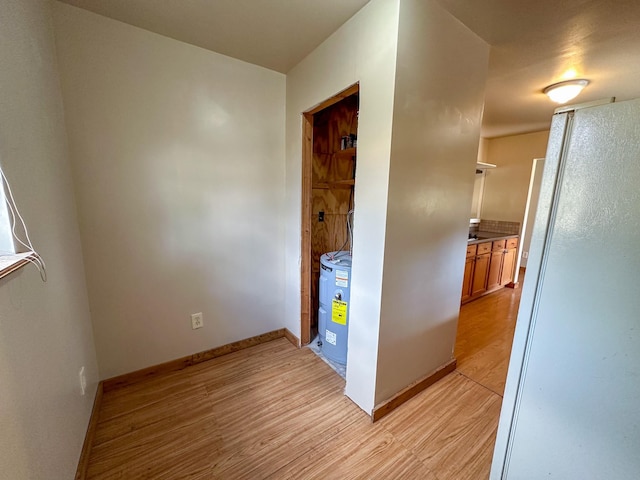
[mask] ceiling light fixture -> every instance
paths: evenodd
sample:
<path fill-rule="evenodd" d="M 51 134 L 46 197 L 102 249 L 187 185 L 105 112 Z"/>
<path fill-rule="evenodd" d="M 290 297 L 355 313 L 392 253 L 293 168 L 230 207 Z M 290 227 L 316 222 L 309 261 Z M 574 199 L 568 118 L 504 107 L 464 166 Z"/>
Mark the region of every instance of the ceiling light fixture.
<path fill-rule="evenodd" d="M 563 104 L 574 98 L 589 84 L 589 80 L 583 79 L 575 79 L 561 82 L 547 86 L 543 91 L 551 100 L 559 104 Z"/>

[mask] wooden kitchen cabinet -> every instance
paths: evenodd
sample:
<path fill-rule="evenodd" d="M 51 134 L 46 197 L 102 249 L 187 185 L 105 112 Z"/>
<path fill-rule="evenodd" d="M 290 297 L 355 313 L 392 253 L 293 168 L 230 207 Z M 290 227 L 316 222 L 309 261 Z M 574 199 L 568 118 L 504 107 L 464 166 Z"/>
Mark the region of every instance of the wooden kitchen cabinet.
<path fill-rule="evenodd" d="M 513 281 L 514 271 L 517 254 L 518 238 L 509 238 L 478 244 L 468 245 L 465 266 L 461 299 L 461 303 L 465 303 L 474 299 L 501 288 Z"/>
<path fill-rule="evenodd" d="M 483 294 L 486 290 L 486 283 L 491 246 L 491 242 L 487 242 L 481 244 L 467 245 L 467 251 L 461 297 L 461 302 L 463 303 Z"/>
<path fill-rule="evenodd" d="M 512 282 L 514 277 L 514 269 L 516 261 L 518 241 L 518 239 L 509 239 L 507 243 L 503 258 L 503 262 L 501 270 L 500 279 L 500 285 L 504 286 Z"/>
<path fill-rule="evenodd" d="M 490 263 L 487 284 L 487 290 L 489 291 L 494 290 L 499 287 L 501 278 L 503 261 L 504 259 L 504 249 L 506 245 L 506 241 L 504 240 L 493 241 L 492 247 Z"/>
<path fill-rule="evenodd" d="M 477 245 L 468 245 L 467 250 L 463 282 L 461 299 L 462 303 L 471 298 L 471 293 L 473 274 L 475 263 L 475 256 L 477 249 Z"/>
<path fill-rule="evenodd" d="M 471 298 L 471 288 L 472 284 L 473 272 L 475 264 L 475 258 L 471 257 L 466 259 L 464 273 L 462 290 L 461 301 L 464 302 Z"/>
<path fill-rule="evenodd" d="M 475 263 L 471 296 L 474 297 L 483 294 L 487 289 L 487 276 L 489 268 L 490 253 L 480 255 L 476 256 Z"/>

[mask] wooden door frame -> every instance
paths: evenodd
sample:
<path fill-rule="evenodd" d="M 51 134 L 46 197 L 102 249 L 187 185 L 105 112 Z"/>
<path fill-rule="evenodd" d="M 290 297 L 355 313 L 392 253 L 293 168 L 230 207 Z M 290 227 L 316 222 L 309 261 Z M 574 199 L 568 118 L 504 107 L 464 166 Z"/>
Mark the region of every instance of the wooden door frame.
<path fill-rule="evenodd" d="M 311 341 L 311 284 L 312 276 L 311 253 L 312 189 L 313 161 L 313 115 L 326 108 L 354 94 L 359 92 L 359 83 L 355 83 L 342 91 L 302 113 L 302 157 L 301 180 L 301 279 L 301 326 L 300 335 L 301 345 L 308 345 Z"/>

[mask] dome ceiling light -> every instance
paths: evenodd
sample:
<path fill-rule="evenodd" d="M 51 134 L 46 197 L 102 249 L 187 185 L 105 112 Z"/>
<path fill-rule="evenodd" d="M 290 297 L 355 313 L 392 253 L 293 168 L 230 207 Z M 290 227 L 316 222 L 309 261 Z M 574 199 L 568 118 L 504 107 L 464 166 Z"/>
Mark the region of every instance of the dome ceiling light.
<path fill-rule="evenodd" d="M 574 79 L 556 83 L 548 86 L 542 91 L 553 101 L 560 104 L 563 104 L 574 98 L 589 84 L 589 80 L 583 79 Z"/>

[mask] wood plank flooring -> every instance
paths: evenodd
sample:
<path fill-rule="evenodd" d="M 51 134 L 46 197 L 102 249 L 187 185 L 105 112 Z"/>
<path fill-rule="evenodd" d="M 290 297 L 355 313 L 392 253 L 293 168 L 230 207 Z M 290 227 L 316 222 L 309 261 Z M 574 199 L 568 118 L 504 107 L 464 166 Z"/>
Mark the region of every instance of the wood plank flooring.
<path fill-rule="evenodd" d="M 457 370 L 469 378 L 483 385 L 501 396 L 504 392 L 507 371 L 522 289 L 516 289 L 504 288 L 492 294 L 487 295 L 465 305 L 461 308 L 454 354 L 457 360 Z M 524 274 L 520 273 L 520 286 L 524 281 Z"/>
<path fill-rule="evenodd" d="M 507 319 L 487 321 L 492 332 L 481 335 L 481 317 L 494 318 L 477 304 L 484 301 L 497 317 L 510 317 L 519 297 L 519 290 L 506 290 L 465 305 L 462 312 L 456 349 L 460 370 L 446 377 L 375 424 L 343 394 L 344 381 L 308 349 L 296 349 L 285 338 L 239 351 L 178 371 L 145 380 L 104 394 L 94 445 L 89 462 L 87 478 L 96 480 L 117 479 L 361 479 L 480 480 L 488 477 L 501 400 L 503 355 L 511 347 L 497 345 L 509 335 L 501 331 L 513 321 Z"/>

